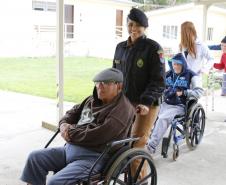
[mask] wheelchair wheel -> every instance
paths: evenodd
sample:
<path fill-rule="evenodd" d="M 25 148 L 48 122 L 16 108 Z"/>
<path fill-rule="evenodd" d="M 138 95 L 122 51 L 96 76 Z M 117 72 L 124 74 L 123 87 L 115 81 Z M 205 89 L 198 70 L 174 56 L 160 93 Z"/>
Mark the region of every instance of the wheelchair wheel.
<path fill-rule="evenodd" d="M 193 106 L 192 105 L 190 112 L 189 110 L 188 120 L 186 123 L 186 134 L 185 132 L 187 146 L 192 150 L 196 148 L 199 143 L 200 143 L 204 133 L 205 125 L 205 113 L 203 108 L 201 104 L 198 103 Z"/>
<path fill-rule="evenodd" d="M 155 167 L 151 156 L 150 155 L 146 150 L 137 148 L 132 148 L 122 153 L 115 161 L 111 167 L 108 171 L 106 176 L 105 178 L 104 185 L 141 185 L 145 184 L 150 185 L 156 185 L 157 183 L 157 172 Z M 134 176 L 131 175 L 131 163 L 135 160 L 136 160 L 138 159 L 140 163 Z M 146 165 L 147 169 L 147 175 L 142 179 L 138 178 L 140 174 L 142 168 L 144 164 Z"/>
<path fill-rule="evenodd" d="M 179 146 L 177 144 L 173 144 L 173 160 L 176 161 L 179 156 Z"/>

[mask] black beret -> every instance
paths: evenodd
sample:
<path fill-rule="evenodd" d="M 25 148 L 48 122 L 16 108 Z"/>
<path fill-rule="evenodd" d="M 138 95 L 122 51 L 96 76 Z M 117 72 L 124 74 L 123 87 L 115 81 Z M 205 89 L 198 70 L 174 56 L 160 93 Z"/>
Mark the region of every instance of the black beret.
<path fill-rule="evenodd" d="M 121 71 L 117 69 L 113 68 L 108 68 L 98 73 L 93 79 L 94 82 L 112 82 L 110 81 L 114 82 L 112 81 L 117 82 L 123 82 L 123 75 Z"/>
<path fill-rule="evenodd" d="M 148 28 L 148 19 L 144 12 L 136 8 L 132 8 L 130 11 L 129 15 L 128 16 L 129 19 L 139 23 L 140 25 L 146 28 L 147 26 Z"/>
<path fill-rule="evenodd" d="M 226 43 L 226 36 L 222 39 L 221 43 Z"/>

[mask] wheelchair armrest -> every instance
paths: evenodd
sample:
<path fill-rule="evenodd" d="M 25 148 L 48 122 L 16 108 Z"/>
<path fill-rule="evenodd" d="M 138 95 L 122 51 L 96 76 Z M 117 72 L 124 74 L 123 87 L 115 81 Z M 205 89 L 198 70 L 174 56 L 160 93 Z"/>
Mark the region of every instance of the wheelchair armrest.
<path fill-rule="evenodd" d="M 198 99 L 194 97 L 190 97 L 186 99 L 186 107 L 187 109 L 193 104 L 198 102 Z"/>
<path fill-rule="evenodd" d="M 126 139 L 114 141 L 107 144 L 107 147 L 111 148 L 117 145 L 128 143 L 133 142 L 139 140 L 139 138 L 126 138 Z"/>
<path fill-rule="evenodd" d="M 175 116 L 174 119 L 182 118 L 186 115 L 184 114 L 179 114 Z"/>
<path fill-rule="evenodd" d="M 104 158 L 105 154 L 107 154 L 112 148 L 113 147 L 117 145 L 123 144 L 136 141 L 140 139 L 138 138 L 125 138 L 127 139 L 119 140 L 115 141 L 107 143 L 107 144 L 104 150 L 98 158 L 94 163 L 91 168 L 89 173 L 88 180 L 88 185 L 90 182 L 90 180 L 92 172 L 94 168 L 98 163 L 98 162 Z"/>
<path fill-rule="evenodd" d="M 188 97 L 186 98 L 186 102 L 194 101 L 198 101 L 198 99 L 193 96 Z"/>
<path fill-rule="evenodd" d="M 98 162 L 104 158 L 105 154 L 107 154 L 111 149 L 113 147 L 117 145 L 123 144 L 139 140 L 139 138 L 125 138 L 127 139 L 117 140 L 119 141 L 114 141 L 107 143 L 107 144 L 104 150 L 98 158 L 94 163 L 90 170 L 88 178 L 88 185 L 90 182 L 90 180 L 92 172 L 94 168 L 97 164 Z"/>

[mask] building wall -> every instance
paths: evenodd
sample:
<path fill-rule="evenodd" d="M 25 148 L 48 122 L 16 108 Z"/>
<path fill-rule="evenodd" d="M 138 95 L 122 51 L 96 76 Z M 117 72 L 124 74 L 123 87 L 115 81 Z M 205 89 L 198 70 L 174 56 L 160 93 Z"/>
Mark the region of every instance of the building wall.
<path fill-rule="evenodd" d="M 38 11 L 32 10 L 32 0 L 24 0 L 16 1 L 12 0 L 2 1 L 0 8 L 0 20 L 1 24 L 0 35 L 0 47 L 1 49 L 0 56 L 51 56 L 55 55 L 56 47 L 56 12 L 46 11 Z M 118 1 L 90 0 L 65 0 L 65 4 L 69 4 L 74 5 L 74 22 L 75 26 L 74 29 L 75 35 L 74 39 L 65 39 L 65 55 L 97 56 L 102 57 L 113 58 L 114 50 L 116 45 L 120 40 L 115 38 L 116 13 L 116 9 L 123 10 L 123 25 L 124 27 L 122 40 L 128 36 L 125 25 L 126 25 L 126 17 L 130 9 L 135 4 L 129 3 L 125 3 Z M 56 0 L 46 0 L 52 2 L 56 2 Z M 41 1 L 46 1 L 44 0 L 38 0 Z"/>
<path fill-rule="evenodd" d="M 208 15 L 208 26 L 206 27 L 212 27 L 214 28 L 213 33 L 213 41 L 210 42 L 210 44 L 215 44 L 220 42 L 225 35 L 226 37 L 226 9 L 222 9 L 214 7 L 210 7 Z"/>
<path fill-rule="evenodd" d="M 0 21 L 1 25 L 0 34 L 0 46 L 1 50 L 0 52 L 0 56 L 4 57 L 13 56 L 29 56 L 31 52 L 32 34 L 32 26 L 31 11 L 32 13 L 31 6 L 32 1 L 24 0 L 17 1 L 13 0 L 6 0 L 8 1 L 3 1 L 1 2 L 0 11 Z"/>
<path fill-rule="evenodd" d="M 171 48 L 173 53 L 177 52 L 179 44 L 180 38 L 180 27 L 183 22 L 188 21 L 193 22 L 196 28 L 197 32 L 199 38 L 202 39 L 203 17 L 203 6 L 201 5 L 187 4 L 189 5 L 183 5 L 166 9 L 157 10 L 147 13 L 149 20 L 150 26 L 148 32 L 149 37 L 159 42 L 162 46 L 167 48 Z M 208 9 L 207 22 L 207 27 L 213 27 L 214 29 L 213 36 L 213 40 L 206 43 L 211 44 L 215 43 L 218 44 L 220 40 L 226 33 L 226 24 L 223 23 L 226 22 L 226 11 L 219 11 L 219 9 L 213 8 Z M 177 39 L 169 39 L 163 38 L 163 25 L 174 25 L 178 27 L 178 32 Z"/>
<path fill-rule="evenodd" d="M 92 3 L 89 1 L 79 1 L 75 6 L 75 37 L 76 35 L 75 41 L 70 43 L 70 55 L 82 55 L 95 56 L 109 58 L 113 58 L 114 50 L 116 45 L 120 40 L 116 39 L 115 31 L 116 21 L 116 9 L 123 10 L 123 36 L 121 39 L 127 38 L 126 21 L 126 17 L 130 9 L 130 6 L 122 6 L 122 4 L 112 3 L 106 3 L 106 1 L 101 2 L 99 1 L 92 1 Z"/>

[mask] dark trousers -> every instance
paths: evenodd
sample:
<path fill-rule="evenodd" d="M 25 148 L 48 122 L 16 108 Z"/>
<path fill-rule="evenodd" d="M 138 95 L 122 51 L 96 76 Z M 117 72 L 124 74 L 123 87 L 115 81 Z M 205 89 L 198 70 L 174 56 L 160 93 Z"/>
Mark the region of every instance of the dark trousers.
<path fill-rule="evenodd" d="M 63 147 L 53 148 L 49 148 L 35 151 L 30 154 L 28 158 L 21 177 L 22 181 L 29 183 L 33 185 L 45 185 L 43 184 L 52 185 L 63 185 L 61 184 L 69 185 L 74 184 L 80 180 L 87 179 L 91 167 L 95 161 L 100 155 L 100 153 L 95 152 L 79 146 L 67 144 Z M 94 173 L 99 173 L 107 159 L 107 158 L 103 159 L 95 168 Z M 46 177 L 49 171 L 57 172 L 51 177 L 46 184 Z"/>

